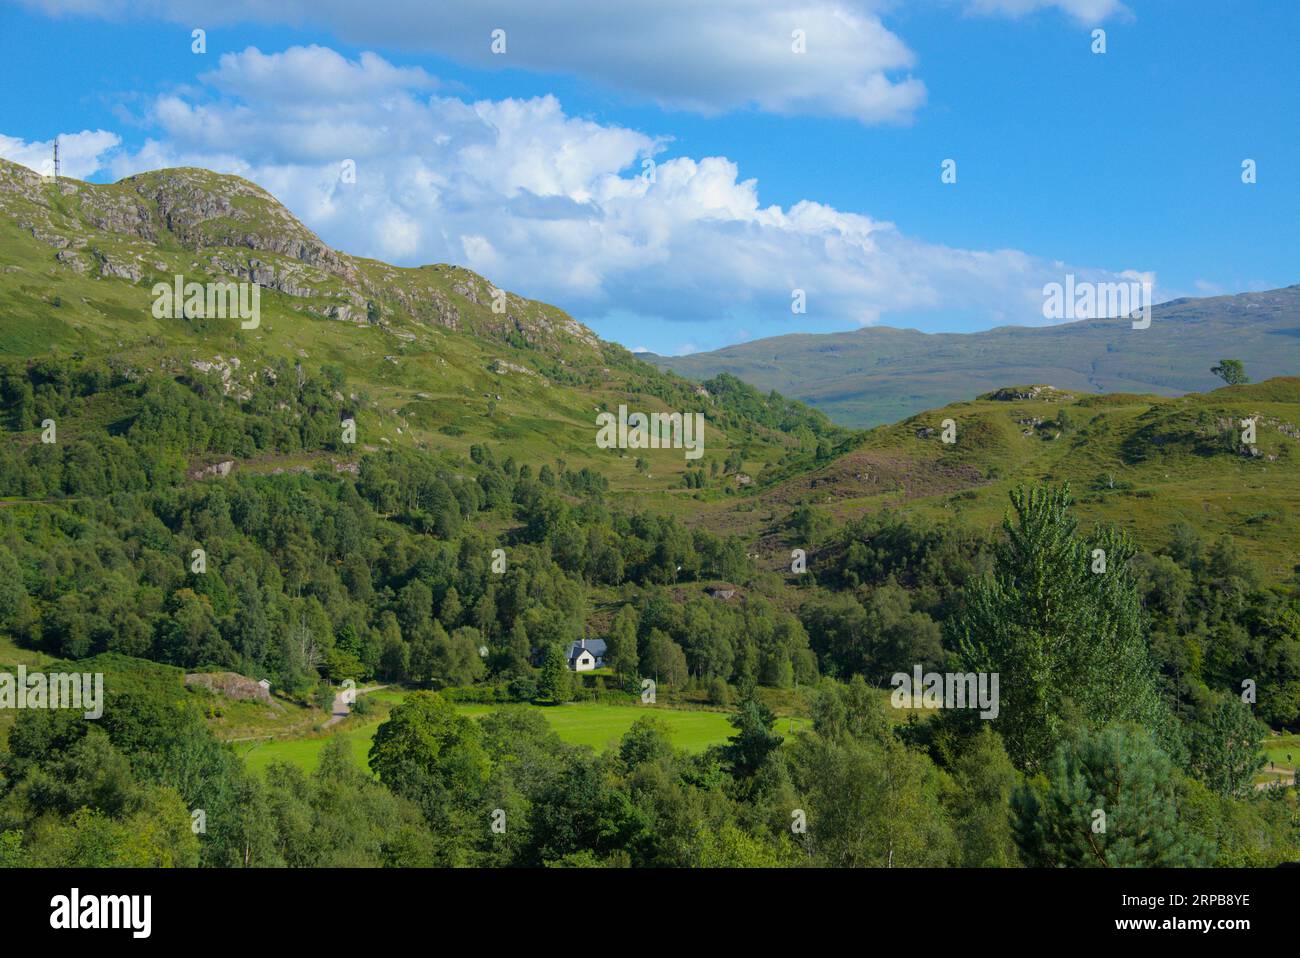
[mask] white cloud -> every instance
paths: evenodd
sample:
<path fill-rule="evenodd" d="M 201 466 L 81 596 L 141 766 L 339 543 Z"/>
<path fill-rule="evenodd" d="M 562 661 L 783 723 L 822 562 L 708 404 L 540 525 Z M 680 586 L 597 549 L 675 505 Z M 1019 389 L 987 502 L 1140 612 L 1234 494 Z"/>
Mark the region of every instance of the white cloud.
<path fill-rule="evenodd" d="M 133 3 L 78 0 L 25 0 L 27 5 L 54 15 L 163 18 L 190 27 L 240 23 L 309 24 L 327 29 L 345 43 L 432 53 L 483 69 L 517 69 L 580 76 L 605 87 L 671 107 L 710 113 L 752 107 L 780 114 L 803 113 L 851 118 L 866 123 L 906 121 L 925 100 L 925 86 L 909 74 L 916 59 L 904 41 L 884 26 L 876 12 L 882 0 L 709 0 L 656 0 L 652 3 L 592 3 L 585 0 L 483 0 L 435 5 L 423 0 L 229 0 L 218 5 L 206 0 L 141 0 Z M 313 77 L 279 71 L 291 91 L 309 89 Z M 506 30 L 505 53 L 493 54 L 490 37 L 495 29 Z M 326 74 L 325 85 L 348 84 L 349 74 L 336 68 Z M 241 67 L 254 82 L 266 65 L 250 61 Z M 806 53 L 794 53 L 792 34 L 798 29 L 804 32 Z"/>
<path fill-rule="evenodd" d="M 751 107 L 774 113 L 845 117 L 869 124 L 908 122 L 927 99 L 924 82 L 913 76 L 917 58 L 904 40 L 884 25 L 880 16 L 899 6 L 896 0 L 660 0 L 644 3 L 579 0 L 488 0 L 439 4 L 417 0 L 227 0 L 215 5 L 209 0 L 19 0 L 27 6 L 53 16 L 164 19 L 184 26 L 223 27 L 237 24 L 307 26 L 328 30 L 343 43 L 433 54 L 481 69 L 518 69 L 582 77 L 604 87 L 666 106 L 709 114 Z M 299 71 L 275 66 L 286 99 L 363 98 L 367 86 L 356 82 L 356 70 L 298 54 Z M 1057 9 L 1081 22 L 1094 23 L 1130 12 L 1120 0 L 930 0 L 934 3 L 959 4 L 971 15 L 1019 17 L 1045 9 Z M 239 68 L 244 77 L 227 76 L 228 88 L 237 91 L 242 82 L 257 83 L 271 65 L 248 59 Z M 494 30 L 505 30 L 505 53 L 493 54 L 490 40 Z M 431 83 L 421 70 L 385 65 L 386 69 Z M 793 31 L 803 31 L 805 53 L 793 52 Z"/>
<path fill-rule="evenodd" d="M 157 134 L 136 151 L 103 153 L 114 177 L 166 166 L 195 165 L 243 175 L 271 191 L 329 243 L 346 251 L 408 265 L 432 262 L 462 263 L 515 292 L 558 304 L 611 336 L 623 330 L 658 349 L 681 340 L 666 323 L 696 323 L 683 351 L 705 342 L 734 341 L 737 328 L 763 335 L 795 329 L 835 329 L 890 320 L 890 315 L 928 313 L 945 320 L 1041 322 L 1042 286 L 1062 279 L 1067 267 L 1017 250 L 969 250 L 938 245 L 906 234 L 893 224 L 805 199 L 785 208 L 760 203 L 759 185 L 726 157 L 667 156 L 667 141 L 635 130 L 569 116 L 555 97 L 470 102 L 428 93 L 429 79 L 369 55 L 349 62 L 323 47 L 306 47 L 268 55 L 254 49 L 222 57 L 216 70 L 202 78 L 212 95 L 170 94 L 157 98 L 148 119 Z M 365 97 L 308 99 L 295 84 L 318 63 L 342 85 L 368 91 Z M 805 290 L 807 315 L 790 314 L 793 289 Z M 1079 279 L 1105 280 L 1117 274 L 1070 266 Z M 340 173 L 345 160 L 355 161 L 355 183 L 344 183 Z M 652 182 L 641 161 L 655 158 Z"/>
<path fill-rule="evenodd" d="M 83 179 L 103 168 L 107 155 L 119 146 L 121 141 L 117 134 L 102 130 L 84 130 L 78 133 L 60 134 L 59 141 L 60 174 L 69 177 Z M 16 162 L 45 175 L 53 174 L 53 140 L 25 142 L 19 139 L 0 134 L 0 157 Z"/>
<path fill-rule="evenodd" d="M 398 68 L 373 53 L 363 52 L 356 63 L 328 48 L 313 45 L 291 48 L 282 53 L 265 55 L 252 46 L 240 54 L 225 53 L 220 57 L 218 70 L 208 76 L 227 93 L 238 96 L 256 96 L 272 82 L 275 86 L 277 99 L 289 102 L 353 101 L 384 93 L 394 88 L 431 88 L 438 85 L 436 79 L 420 68 Z"/>

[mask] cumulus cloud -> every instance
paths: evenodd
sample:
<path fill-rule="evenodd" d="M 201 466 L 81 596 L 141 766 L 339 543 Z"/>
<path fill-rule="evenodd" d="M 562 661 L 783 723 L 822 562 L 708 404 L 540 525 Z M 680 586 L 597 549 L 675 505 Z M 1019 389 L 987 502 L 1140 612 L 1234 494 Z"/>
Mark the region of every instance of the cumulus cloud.
<path fill-rule="evenodd" d="M 323 47 L 301 47 L 270 55 L 253 48 L 225 56 L 202 80 L 207 92 L 158 96 L 146 120 L 155 133 L 140 149 L 106 154 L 114 177 L 166 166 L 195 165 L 240 174 L 269 189 L 329 243 L 347 251 L 408 265 L 432 262 L 461 263 L 519 293 L 558 304 L 615 339 L 625 334 L 665 352 L 683 339 L 671 324 L 692 322 L 687 345 L 735 341 L 738 328 L 764 335 L 795 329 L 835 329 L 924 313 L 981 326 L 994 322 L 1041 322 L 1042 287 L 1071 271 L 1081 279 L 1111 279 L 1107 271 L 1073 268 L 1016 250 L 970 250 L 939 245 L 908 235 L 894 224 L 807 199 L 784 207 L 762 203 L 758 184 L 726 157 L 669 156 L 670 142 L 643 132 L 568 115 L 554 96 L 471 102 L 430 92 L 431 79 L 368 54 L 350 61 Z M 366 90 L 364 97 L 306 97 L 296 82 L 318 63 L 335 84 Z M 806 297 L 807 315 L 790 313 L 795 289 Z"/>

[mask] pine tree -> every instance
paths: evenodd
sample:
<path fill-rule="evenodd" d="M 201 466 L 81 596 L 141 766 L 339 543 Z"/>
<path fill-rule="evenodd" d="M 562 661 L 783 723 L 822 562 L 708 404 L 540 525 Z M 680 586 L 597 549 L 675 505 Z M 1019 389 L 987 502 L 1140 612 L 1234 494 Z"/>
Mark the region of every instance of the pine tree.
<path fill-rule="evenodd" d="M 752 777 L 760 768 L 770 753 L 781 745 L 784 737 L 774 731 L 776 715 L 756 697 L 754 684 L 750 682 L 744 685 L 735 712 L 727 719 L 736 731 L 721 750 L 736 779 Z"/>
<path fill-rule="evenodd" d="M 997 548 L 994 574 L 967 587 L 963 610 L 949 622 L 949 648 L 957 648 L 967 670 L 998 673 L 1000 704 L 996 726 L 1017 766 L 1033 771 L 1049 760 L 1068 728 L 1071 715 L 1083 715 L 1098 725 L 1131 722 L 1170 736 L 1167 713 L 1157 695 L 1136 584 L 1129 563 L 1135 549 L 1125 536 L 1110 530 L 1100 531 L 1090 544 L 1076 534 L 1077 521 L 1070 515 L 1071 495 L 1068 486 L 1013 490 L 1011 500 L 1015 515 L 1005 520 L 1006 541 Z"/>
<path fill-rule="evenodd" d="M 1138 729 L 1113 727 L 1094 732 L 1084 730 L 1060 745 L 1046 769 L 1046 782 L 1022 786 L 1012 795 L 1013 831 L 1024 863 L 1030 867 L 1169 867 L 1206 866 L 1214 850 L 1180 820 L 1178 772 L 1148 733 Z"/>
<path fill-rule="evenodd" d="M 571 674 L 566 663 L 564 654 L 558 646 L 551 646 L 547 651 L 542 664 L 538 687 L 540 696 L 554 704 L 561 704 L 570 700 L 573 693 L 573 684 Z"/>

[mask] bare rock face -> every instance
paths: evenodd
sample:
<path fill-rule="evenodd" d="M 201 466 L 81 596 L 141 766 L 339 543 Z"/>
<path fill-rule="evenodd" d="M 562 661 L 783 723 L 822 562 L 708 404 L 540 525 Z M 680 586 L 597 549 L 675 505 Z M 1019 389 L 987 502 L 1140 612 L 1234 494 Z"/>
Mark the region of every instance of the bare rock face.
<path fill-rule="evenodd" d="M 225 478 L 230 474 L 235 464 L 233 460 L 227 460 L 215 463 L 193 470 L 189 474 L 190 478 L 194 480 L 198 480 L 210 477 L 214 477 Z"/>
<path fill-rule="evenodd" d="M 78 254 L 70 250 L 65 249 L 59 251 L 55 257 L 58 262 L 72 269 L 78 273 L 85 273 L 88 268 L 86 264 Z"/>
<path fill-rule="evenodd" d="M 149 206 L 141 199 L 124 194 L 101 191 L 85 191 L 81 209 L 83 219 L 96 229 L 106 232 L 136 237 L 151 242 L 158 242 L 158 229 Z"/>
<path fill-rule="evenodd" d="M 534 371 L 524 366 L 498 358 L 491 363 L 490 370 L 499 375 L 507 375 L 512 373 L 533 376 L 537 375 Z"/>
<path fill-rule="evenodd" d="M 1070 401 L 1074 399 L 1073 395 L 1065 393 L 1049 385 L 1040 384 L 1018 387 L 1006 387 L 984 395 L 980 399 L 1005 402 L 1038 400 L 1043 401 Z"/>
<path fill-rule="evenodd" d="M 203 170 L 184 168 L 137 175 L 120 182 L 154 205 L 147 224 L 140 225 L 136 234 L 149 239 L 148 230 L 164 228 L 185 246 L 195 250 L 207 248 L 242 249 L 274 254 L 315 268 L 350 283 L 357 281 L 357 271 L 350 258 L 331 249 L 264 190 L 239 177 L 215 175 Z M 294 295 L 315 295 L 315 291 L 306 286 L 290 289 L 290 280 L 255 258 L 219 257 L 217 264 L 226 268 L 225 272 Z M 120 202 L 120 221 L 130 221 L 129 202 Z"/>
<path fill-rule="evenodd" d="M 185 685 L 202 687 L 235 700 L 248 700 L 259 701 L 269 705 L 275 704 L 268 689 L 255 680 L 234 672 L 215 672 L 211 673 L 190 673 L 185 675 L 184 680 Z"/>
<path fill-rule="evenodd" d="M 142 274 L 139 264 L 135 261 L 125 261 L 114 259 L 100 252 L 98 256 L 100 267 L 99 271 L 101 276 L 121 278 L 136 282 L 141 278 Z"/>

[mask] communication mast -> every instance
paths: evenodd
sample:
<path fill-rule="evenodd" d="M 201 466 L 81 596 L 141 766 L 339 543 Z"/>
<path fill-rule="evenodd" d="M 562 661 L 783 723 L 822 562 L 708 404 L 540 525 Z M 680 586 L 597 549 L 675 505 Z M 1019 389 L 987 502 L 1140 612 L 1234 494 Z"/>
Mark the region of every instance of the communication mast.
<path fill-rule="evenodd" d="M 58 137 L 56 136 L 54 140 L 53 151 L 53 176 L 56 183 L 60 175 L 59 156 L 59 150 Z"/>

